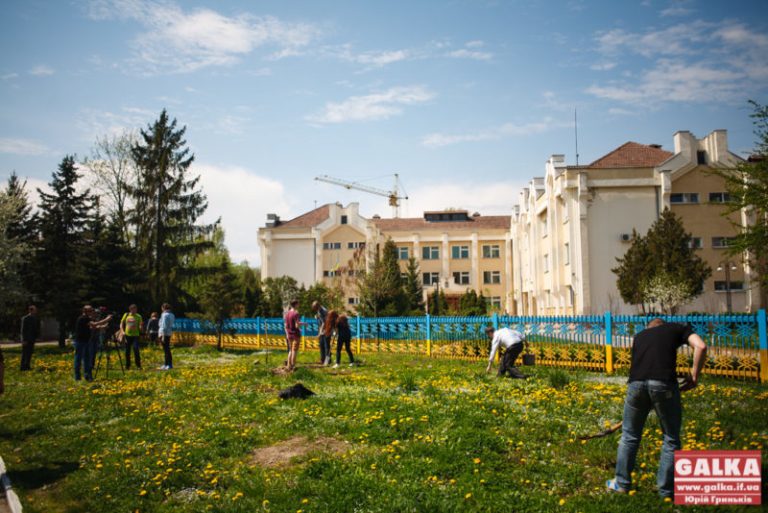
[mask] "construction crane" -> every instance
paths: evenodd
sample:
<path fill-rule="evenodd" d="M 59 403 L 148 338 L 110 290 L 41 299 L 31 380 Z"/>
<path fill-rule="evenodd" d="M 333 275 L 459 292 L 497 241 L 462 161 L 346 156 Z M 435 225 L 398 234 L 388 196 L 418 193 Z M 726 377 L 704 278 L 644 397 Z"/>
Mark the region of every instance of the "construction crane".
<path fill-rule="evenodd" d="M 350 190 L 357 190 L 381 196 L 387 197 L 389 206 L 392 207 L 393 217 L 395 218 L 399 217 L 400 200 L 407 200 L 408 196 L 403 187 L 398 174 L 394 174 L 394 185 L 391 191 L 365 185 L 355 182 L 336 178 L 326 175 L 317 176 L 314 180 L 341 186 Z M 403 191 L 403 195 L 400 195 L 401 188 Z"/>

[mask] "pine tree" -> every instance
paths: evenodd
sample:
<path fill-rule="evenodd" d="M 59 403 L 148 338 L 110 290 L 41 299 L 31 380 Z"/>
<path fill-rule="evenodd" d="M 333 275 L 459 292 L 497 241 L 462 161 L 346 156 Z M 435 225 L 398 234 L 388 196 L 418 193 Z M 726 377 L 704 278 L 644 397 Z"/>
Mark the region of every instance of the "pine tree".
<path fill-rule="evenodd" d="M 358 295 L 360 299 L 358 310 L 364 316 L 382 317 L 403 315 L 407 311 L 408 302 L 403 285 L 403 280 L 400 274 L 400 269 L 397 257 L 397 247 L 392 240 L 388 239 L 383 247 L 381 255 L 374 254 L 372 263 L 368 271 L 361 273 L 357 281 Z"/>
<path fill-rule="evenodd" d="M 190 178 L 190 167 L 194 158 L 187 147 L 184 138 L 186 127 L 178 129 L 176 120 L 171 120 L 164 109 L 157 120 L 145 130 L 140 131 L 139 142 L 133 147 L 132 154 L 138 168 L 137 184 L 127 188 L 135 204 L 130 219 L 136 229 L 136 240 L 140 261 L 145 265 L 144 274 L 148 280 L 149 295 L 153 303 L 169 302 L 178 306 L 183 298 L 188 303 L 190 299 L 182 287 L 187 279 L 212 273 L 215 269 L 192 267 L 190 263 L 194 257 L 212 246 L 210 238 L 214 225 L 196 225 L 197 221 L 207 208 L 207 198 L 199 188 L 199 177 Z"/>
<path fill-rule="evenodd" d="M 429 311 L 430 315 L 440 316 L 444 316 L 449 315 L 449 306 L 444 291 L 435 289 L 429 296 Z"/>
<path fill-rule="evenodd" d="M 223 262 L 217 272 L 206 279 L 199 301 L 202 311 L 202 318 L 213 325 L 217 338 L 217 348 L 220 352 L 223 348 L 222 339 L 225 323 L 231 316 L 237 305 L 240 291 L 236 276 L 228 260 Z"/>
<path fill-rule="evenodd" d="M 35 267 L 44 287 L 40 292 L 46 303 L 46 309 L 55 317 L 59 324 L 59 345 L 64 348 L 66 333 L 71 329 L 87 288 L 86 265 L 87 245 L 86 232 L 91 210 L 92 201 L 88 190 L 78 193 L 77 190 L 81 176 L 77 171 L 74 156 L 65 156 L 50 182 L 51 195 L 37 188 L 40 198 L 40 225 L 41 239 L 36 255 Z"/>
<path fill-rule="evenodd" d="M 642 311 L 646 312 L 646 306 L 643 300 L 643 284 L 652 278 L 653 272 L 653 266 L 646 239 L 633 230 L 631 244 L 624 256 L 616 259 L 619 265 L 611 271 L 617 275 L 617 287 L 623 300 L 628 304 L 641 305 Z"/>
<path fill-rule="evenodd" d="M 415 257 L 411 256 L 408 261 L 406 269 L 406 275 L 404 279 L 404 288 L 408 306 L 408 315 L 422 315 L 424 312 L 423 289 L 418 262 Z"/>

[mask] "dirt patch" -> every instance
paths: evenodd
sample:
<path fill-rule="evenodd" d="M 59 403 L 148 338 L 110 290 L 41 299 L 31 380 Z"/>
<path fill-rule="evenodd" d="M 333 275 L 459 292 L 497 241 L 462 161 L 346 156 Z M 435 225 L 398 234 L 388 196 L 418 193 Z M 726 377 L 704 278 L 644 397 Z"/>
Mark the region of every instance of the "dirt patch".
<path fill-rule="evenodd" d="M 345 442 L 327 437 L 318 438 L 314 440 L 310 440 L 302 436 L 296 436 L 278 443 L 274 445 L 257 449 L 252 452 L 252 462 L 264 467 L 276 467 L 288 465 L 294 459 L 315 452 L 338 454 L 342 453 L 348 450 L 350 446 Z"/>
<path fill-rule="evenodd" d="M 290 375 L 293 371 L 288 369 L 286 366 L 282 366 L 271 369 L 271 372 L 273 375 L 282 376 Z"/>

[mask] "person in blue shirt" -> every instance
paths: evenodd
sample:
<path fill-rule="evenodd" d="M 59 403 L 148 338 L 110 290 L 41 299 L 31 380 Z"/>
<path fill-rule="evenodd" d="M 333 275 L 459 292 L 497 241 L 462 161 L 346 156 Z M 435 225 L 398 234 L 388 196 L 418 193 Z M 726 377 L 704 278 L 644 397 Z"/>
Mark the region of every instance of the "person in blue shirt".
<path fill-rule="evenodd" d="M 164 303 L 162 306 L 162 313 L 160 317 L 159 324 L 158 338 L 162 344 L 164 352 L 164 365 L 159 369 L 164 370 L 168 370 L 173 369 L 171 349 L 171 340 L 175 318 L 174 314 L 172 313 L 170 304 Z"/>

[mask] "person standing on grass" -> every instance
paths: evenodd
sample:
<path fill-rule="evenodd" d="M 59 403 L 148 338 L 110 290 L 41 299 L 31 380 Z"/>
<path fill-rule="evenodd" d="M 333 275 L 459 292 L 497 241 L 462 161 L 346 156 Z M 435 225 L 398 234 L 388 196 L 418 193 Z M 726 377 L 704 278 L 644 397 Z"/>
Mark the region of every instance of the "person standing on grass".
<path fill-rule="evenodd" d="M 150 343 L 158 343 L 159 329 L 159 321 L 157 312 L 152 312 L 146 324 L 145 332 Z"/>
<path fill-rule="evenodd" d="M 355 363 L 351 347 L 351 331 L 348 318 L 344 313 L 338 317 L 336 325 L 337 340 L 336 357 L 336 362 L 333 368 L 338 368 L 340 364 L 342 345 L 343 345 L 348 355 L 351 367 Z"/>
<path fill-rule="evenodd" d="M 36 306 L 31 304 L 28 308 L 28 313 L 21 319 L 21 334 L 22 350 L 20 370 L 25 371 L 31 370 L 31 360 L 36 340 L 39 338 L 41 325 Z"/>
<path fill-rule="evenodd" d="M 128 312 L 123 315 L 120 325 L 120 330 L 125 342 L 125 353 L 126 369 L 130 369 L 131 365 L 131 349 L 133 349 L 134 357 L 137 369 L 141 369 L 141 364 L 139 343 L 142 327 L 142 317 L 138 312 L 137 305 L 131 304 Z"/>
<path fill-rule="evenodd" d="M 313 301 L 312 306 L 312 310 L 315 314 L 318 327 L 318 340 L 320 351 L 320 363 L 326 365 L 330 364 L 330 357 L 331 347 L 330 342 L 326 337 L 324 327 L 325 321 L 329 311 L 318 302 L 320 301 Z"/>
<path fill-rule="evenodd" d="M 99 321 L 95 321 L 95 312 L 91 305 L 85 305 L 80 316 L 76 321 L 75 327 L 74 350 L 75 348 L 74 365 L 74 373 L 76 382 L 81 380 L 81 368 L 84 368 L 84 373 L 86 381 L 93 381 L 92 375 L 93 363 L 91 338 L 94 330 L 99 330 L 108 326 L 112 319 L 111 315 Z"/>
<path fill-rule="evenodd" d="M 513 365 L 516 359 L 522 351 L 525 340 L 525 336 L 520 332 L 509 328 L 502 328 L 496 331 L 492 326 L 485 329 L 487 335 L 491 340 L 491 350 L 488 365 L 486 369 L 486 373 L 490 372 L 496 353 L 500 345 L 504 347 L 504 353 L 498 371 L 497 376 L 502 377 L 508 373 L 512 378 L 525 379 L 525 376 Z"/>
<path fill-rule="evenodd" d="M 659 318 L 651 320 L 646 329 L 634 336 L 631 352 L 632 358 L 623 415 L 622 434 L 618 449 L 615 477 L 605 482 L 609 492 L 627 493 L 631 486 L 631 476 L 633 472 L 646 418 L 652 409 L 656 412 L 663 434 L 663 440 L 657 477 L 658 492 L 664 498 L 673 498 L 674 488 L 674 451 L 681 448 L 680 434 L 682 419 L 681 391 L 689 390 L 697 386 L 699 377 L 706 360 L 706 344 L 693 330 L 690 324 L 685 325 L 666 322 Z M 691 372 L 686 378 L 681 388 L 676 378 L 677 356 L 678 348 L 686 344 L 693 349 L 693 362 Z"/>
<path fill-rule="evenodd" d="M 159 320 L 158 331 L 158 339 L 162 344 L 164 355 L 164 364 L 159 370 L 169 370 L 173 368 L 171 349 L 171 339 L 173 332 L 175 317 L 171 310 L 171 305 L 165 302 L 162 306 L 162 313 Z"/>
<path fill-rule="evenodd" d="M 287 364 L 287 369 L 292 372 L 295 368 L 301 337 L 301 332 L 300 328 L 301 324 L 299 314 L 297 310 L 299 302 L 295 299 L 290 302 L 290 307 L 284 318 L 286 338 L 288 343 L 289 349 Z"/>
<path fill-rule="evenodd" d="M 329 349 L 328 351 L 327 358 L 322 364 L 326 366 L 330 364 L 330 348 L 333 347 L 333 340 L 336 333 L 337 326 L 337 322 L 339 315 L 335 310 L 331 310 L 326 317 L 324 324 L 324 336 Z"/>

